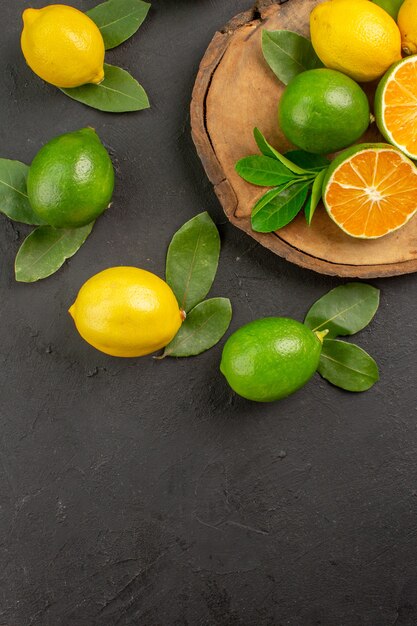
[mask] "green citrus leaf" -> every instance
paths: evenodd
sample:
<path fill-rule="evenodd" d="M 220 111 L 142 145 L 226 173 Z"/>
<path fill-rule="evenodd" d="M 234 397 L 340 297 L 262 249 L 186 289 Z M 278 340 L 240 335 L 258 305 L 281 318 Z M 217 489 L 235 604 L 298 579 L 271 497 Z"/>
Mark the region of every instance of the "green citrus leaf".
<path fill-rule="evenodd" d="M 166 265 L 166 280 L 176 295 L 179 305 L 187 312 L 204 299 L 212 286 L 217 270 L 220 251 L 220 238 L 217 228 L 207 212 L 203 212 L 185 223 L 174 235 L 168 249 Z"/>
<path fill-rule="evenodd" d="M 261 132 L 258 128 L 254 128 L 254 137 L 258 147 L 262 154 L 265 156 L 276 159 L 282 163 L 285 167 L 295 174 L 300 175 L 312 174 L 307 170 L 303 169 L 280 153 L 269 143 Z"/>
<path fill-rule="evenodd" d="M 316 176 L 313 183 L 311 193 L 308 201 L 305 207 L 305 212 L 307 223 L 310 225 L 315 211 L 322 197 L 322 191 L 323 181 L 326 174 L 327 168 L 320 171 Z"/>
<path fill-rule="evenodd" d="M 161 358 L 168 356 L 175 357 L 185 357 L 197 355 L 211 348 L 219 342 L 229 327 L 232 315 L 232 307 L 229 299 L 219 297 L 203 301 L 197 305 L 188 313 L 187 317 L 176 336 L 166 348 Z"/>
<path fill-rule="evenodd" d="M 341 335 L 353 335 L 367 326 L 373 318 L 379 306 L 379 290 L 367 284 L 361 283 L 348 283 L 348 284 L 337 287 L 326 294 L 313 305 L 307 314 L 304 323 L 313 330 L 328 330 L 328 339 Z"/>
<path fill-rule="evenodd" d="M 255 204 L 252 209 L 252 216 L 259 212 L 262 208 L 268 204 L 279 194 L 285 189 L 291 185 L 285 184 L 274 188 L 265 193 Z"/>
<path fill-rule="evenodd" d="M 256 127 L 255 127 L 253 131 L 254 137 L 257 145 L 262 154 L 267 157 L 275 159 L 276 157 L 276 152 L 268 142 L 265 138 L 261 131 Z"/>
<path fill-rule="evenodd" d="M 286 187 L 276 195 L 267 203 L 261 206 L 259 205 L 252 213 L 251 220 L 252 228 L 257 232 L 269 233 L 280 229 L 292 221 L 300 211 L 306 201 L 308 190 L 311 184 L 309 181 L 300 181 Z"/>
<path fill-rule="evenodd" d="M 264 30 L 262 33 L 262 48 L 264 57 L 270 68 L 282 83 L 286 85 L 297 75 L 306 70 L 322 67 L 324 66 L 316 54 L 310 40 L 294 32 L 283 30 L 270 31 Z"/>
<path fill-rule="evenodd" d="M 367 390 L 373 386 L 379 379 L 378 367 L 374 359 L 361 348 L 353 344 L 338 340 L 329 340 L 325 339 L 323 345 L 318 370 L 320 375 L 334 385 L 348 391 L 357 392 L 362 392 Z"/>
<path fill-rule="evenodd" d="M 104 80 L 98 85 L 89 84 L 74 88 L 66 89 L 61 89 L 64 93 L 73 99 L 93 108 L 103 111 L 117 113 L 133 111 L 137 111 L 149 108 L 149 100 L 143 88 L 127 71 L 115 66 L 104 64 L 105 76 Z"/>
<path fill-rule="evenodd" d="M 86 12 L 86 13 L 96 24 L 99 28 L 103 37 L 106 50 L 114 48 L 128 39 L 135 34 L 145 19 L 150 8 L 150 4 L 141 0 L 109 0 Z"/>
<path fill-rule="evenodd" d="M 41 226 L 34 230 L 24 241 L 17 254 L 15 262 L 15 272 L 16 280 L 20 282 L 33 282 L 48 277 L 57 271 L 67 259 L 74 255 L 85 241 L 93 228 L 94 222 L 86 226 L 76 229 L 55 229 L 49 226 Z"/>
<path fill-rule="evenodd" d="M 29 167 L 25 164 L 14 160 L 0 159 L 0 211 L 12 220 L 31 225 L 38 225 L 43 224 L 42 220 L 33 212 L 28 199 L 26 186 Z"/>
<path fill-rule="evenodd" d="M 261 186 L 270 187 L 280 185 L 294 179 L 294 174 L 279 161 L 265 156 L 253 155 L 241 159 L 236 163 L 235 168 L 238 174 L 245 180 L 250 183 Z"/>
<path fill-rule="evenodd" d="M 330 160 L 325 157 L 321 155 L 311 153 L 301 150 L 292 150 L 285 153 L 284 156 L 297 165 L 302 168 L 309 171 L 320 171 L 328 167 Z"/>

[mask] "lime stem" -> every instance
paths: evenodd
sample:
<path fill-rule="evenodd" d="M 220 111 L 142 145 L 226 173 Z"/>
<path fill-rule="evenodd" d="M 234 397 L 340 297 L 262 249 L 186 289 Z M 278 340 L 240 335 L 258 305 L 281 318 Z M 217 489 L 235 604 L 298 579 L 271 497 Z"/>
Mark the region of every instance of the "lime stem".
<path fill-rule="evenodd" d="M 329 331 L 330 330 L 326 329 L 322 331 L 315 331 L 314 335 L 315 334 L 319 340 L 322 345 L 325 337 L 329 332 Z"/>

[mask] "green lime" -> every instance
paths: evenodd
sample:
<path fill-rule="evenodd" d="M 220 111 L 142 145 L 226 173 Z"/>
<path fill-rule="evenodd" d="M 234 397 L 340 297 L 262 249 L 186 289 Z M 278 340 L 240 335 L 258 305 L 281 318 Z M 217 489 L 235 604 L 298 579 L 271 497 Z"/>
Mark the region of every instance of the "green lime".
<path fill-rule="evenodd" d="M 78 131 L 56 137 L 45 145 L 34 158 L 29 170 L 27 185 L 29 201 L 34 211 L 45 223 L 58 228 L 77 228 L 92 222 L 109 206 L 114 186 L 114 172 L 112 163 L 108 153 L 94 130 L 89 127 Z"/>
<path fill-rule="evenodd" d="M 316 371 L 319 363 L 322 343 L 321 338 L 304 325 L 292 319 L 271 317 L 254 321 L 242 327 L 230 336 L 223 349 L 220 369 L 233 390 L 246 399 L 261 402 L 271 402 L 285 397 L 293 393 L 306 384 Z"/>
<path fill-rule="evenodd" d="M 383 9 L 396 21 L 398 14 L 400 8 L 404 1 L 405 0 L 373 0 L 374 3 L 378 5 Z"/>
<path fill-rule="evenodd" d="M 344 148 L 355 142 L 366 130 L 370 121 L 370 111 L 367 96 L 361 88 L 353 79 L 338 71 L 325 68 L 320 68 L 303 72 L 295 77 L 288 85 L 284 91 L 281 98 L 278 111 L 279 125 L 286 137 L 296 146 L 308 152 L 319 154 L 327 154 Z"/>

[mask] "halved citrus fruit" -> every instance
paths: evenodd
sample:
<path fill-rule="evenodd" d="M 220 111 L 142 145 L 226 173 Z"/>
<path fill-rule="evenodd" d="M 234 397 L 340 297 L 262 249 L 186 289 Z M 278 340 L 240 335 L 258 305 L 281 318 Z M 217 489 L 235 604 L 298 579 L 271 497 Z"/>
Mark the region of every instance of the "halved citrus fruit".
<path fill-rule="evenodd" d="M 417 55 L 405 58 L 393 65 L 386 73 L 379 83 L 375 96 L 375 116 L 378 127 L 385 139 L 400 149 L 412 159 L 417 159 Z"/>
<path fill-rule="evenodd" d="M 387 144 L 361 144 L 353 146 L 338 155 L 329 167 L 323 183 L 323 202 L 330 217 L 344 232 L 353 237 L 371 239 L 383 236 L 401 227 L 413 216 L 417 209 L 417 167 L 401 151 Z"/>

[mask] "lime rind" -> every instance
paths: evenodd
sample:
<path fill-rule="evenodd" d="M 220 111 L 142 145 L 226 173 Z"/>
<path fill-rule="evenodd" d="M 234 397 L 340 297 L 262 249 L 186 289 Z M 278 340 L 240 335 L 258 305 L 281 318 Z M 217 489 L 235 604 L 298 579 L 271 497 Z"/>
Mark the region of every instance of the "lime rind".
<path fill-rule="evenodd" d="M 417 211 L 417 206 L 406 218 L 402 223 L 389 230 L 382 235 L 371 236 L 363 234 L 359 235 L 353 234 L 343 227 L 334 217 L 326 199 L 327 188 L 333 181 L 336 173 L 343 164 L 354 156 L 369 150 L 394 151 L 398 153 L 404 161 L 408 163 L 415 168 L 415 164 L 398 148 L 390 144 L 380 143 L 368 143 L 364 144 L 358 144 L 350 147 L 342 152 L 334 159 L 329 167 L 323 182 L 322 193 L 323 204 L 329 216 L 336 225 L 344 232 L 351 237 L 355 238 L 368 240 L 375 239 L 385 236 L 397 230 L 402 227 L 414 216 Z"/>
<path fill-rule="evenodd" d="M 328 154 L 349 146 L 360 138 L 367 129 L 370 122 L 370 110 L 368 98 L 363 90 L 353 79 L 338 71 L 327 68 L 318 68 L 305 71 L 298 75 L 288 84 L 281 97 L 278 108 L 279 127 L 287 139 L 294 145 L 308 152 L 316 154 Z"/>
<path fill-rule="evenodd" d="M 385 112 L 386 108 L 384 100 L 385 100 L 385 95 L 388 84 L 393 80 L 395 81 L 395 77 L 399 69 L 405 65 L 411 63 L 415 65 L 417 71 L 417 54 L 403 59 L 392 65 L 379 82 L 375 95 L 375 117 L 378 128 L 383 136 L 389 143 L 397 148 L 412 160 L 417 160 L 417 154 L 410 152 L 405 145 L 401 144 L 395 140 L 392 134 L 387 127 L 385 123 Z"/>
<path fill-rule="evenodd" d="M 322 346 L 319 336 L 298 321 L 288 318 L 268 317 L 253 321 L 241 327 L 230 336 L 224 346 L 221 359 L 220 370 L 233 390 L 242 397 L 255 402 L 273 402 L 287 397 L 305 385 L 313 376 L 318 368 Z"/>

